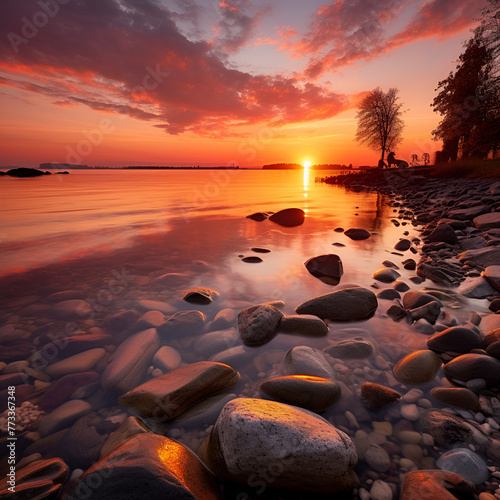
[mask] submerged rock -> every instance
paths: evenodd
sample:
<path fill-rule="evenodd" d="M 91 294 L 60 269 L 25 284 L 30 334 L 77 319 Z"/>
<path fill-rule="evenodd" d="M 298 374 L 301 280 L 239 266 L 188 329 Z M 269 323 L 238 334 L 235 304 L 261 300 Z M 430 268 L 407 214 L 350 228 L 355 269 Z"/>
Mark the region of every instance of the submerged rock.
<path fill-rule="evenodd" d="M 329 319 L 333 321 L 353 321 L 367 318 L 373 314 L 378 306 L 377 299 L 373 291 L 360 287 L 339 290 L 323 295 L 311 299 L 298 306 L 295 311 L 299 314 L 311 314 L 319 317 L 323 319 Z"/>
<path fill-rule="evenodd" d="M 279 326 L 279 330 L 283 332 L 303 335 L 308 336 L 325 336 L 328 332 L 328 327 L 325 322 L 316 316 L 310 315 L 290 315 L 282 317 Z"/>
<path fill-rule="evenodd" d="M 232 387 L 239 381 L 239 373 L 227 365 L 214 362 L 202 361 L 178 368 L 162 376 L 153 379 L 137 387 L 120 397 L 119 401 L 121 405 L 132 408 L 141 415 L 161 422 L 172 419 L 201 400 Z"/>
<path fill-rule="evenodd" d="M 422 498 L 422 492 L 425 491 L 425 498 L 431 500 L 452 500 L 459 498 L 472 500 L 474 498 L 475 488 L 474 484 L 457 474 L 450 472 L 435 470 L 420 470 L 407 473 L 404 479 L 401 495 L 399 500 L 414 500 Z"/>
<path fill-rule="evenodd" d="M 347 435 L 316 414 L 291 406 L 280 403 L 255 399 L 238 398 L 227 403 L 218 418 L 210 435 L 197 453 L 219 479 L 248 484 L 253 478 L 260 477 L 261 471 L 273 471 L 273 487 L 305 491 L 332 493 L 352 488 L 356 483 L 356 476 L 352 470 L 357 462 L 357 454 L 353 443 Z"/>
<path fill-rule="evenodd" d="M 354 358 L 359 359 L 368 357 L 372 355 L 374 351 L 372 344 L 368 341 L 361 339 L 348 340 L 340 341 L 324 349 L 325 353 L 333 357 L 341 359 L 350 358 Z"/>
<path fill-rule="evenodd" d="M 395 269 L 389 268 L 381 268 L 374 273 L 373 278 L 380 282 L 389 283 L 393 282 L 398 279 L 401 275 Z"/>
<path fill-rule="evenodd" d="M 117 349 L 114 353 L 111 361 L 106 368 L 101 379 L 101 384 L 104 389 L 112 392 L 123 393 L 131 389 L 139 384 L 147 369 L 150 365 L 153 357 L 161 345 L 161 341 L 156 329 L 148 329 L 137 333 L 126 339 Z"/>
<path fill-rule="evenodd" d="M 181 444 L 166 437 L 150 433 L 141 433 L 130 438 L 97 462 L 80 477 L 67 493 L 67 498 L 126 499 L 152 498 L 206 500 L 220 499 L 220 495 L 215 481 L 194 453 Z"/>
<path fill-rule="evenodd" d="M 321 412 L 325 410 L 339 399 L 341 395 L 341 389 L 338 383 L 322 377 L 303 375 L 290 375 L 288 376 L 275 377 L 264 382 L 260 385 L 260 390 L 264 393 L 281 402 L 304 408 L 316 412 Z"/>
<path fill-rule="evenodd" d="M 445 404 L 462 408 L 476 412 L 479 410 L 479 399 L 477 395 L 469 389 L 463 388 L 436 387 L 432 389 L 430 394 L 439 401 Z"/>
<path fill-rule="evenodd" d="M 375 410 L 388 406 L 401 398 L 399 393 L 381 385 L 367 382 L 362 384 L 360 391 L 360 397 L 362 402 L 368 409 Z"/>
<path fill-rule="evenodd" d="M 245 345 L 252 346 L 256 346 L 264 344 L 270 341 L 277 334 L 279 326 L 283 313 L 273 306 L 266 304 L 261 304 L 246 308 L 239 312 L 238 317 L 238 328 L 241 339 Z"/>
<path fill-rule="evenodd" d="M 451 378 L 466 382 L 472 379 L 483 378 L 487 385 L 491 387 L 500 383 L 500 360 L 499 360 L 488 355 L 469 353 L 455 358 L 444 366 L 444 371 L 447 376 Z"/>
<path fill-rule="evenodd" d="M 195 335 L 202 331 L 205 324 L 206 318 L 204 314 L 197 310 L 189 310 L 187 311 L 179 311 L 158 326 L 157 330 L 159 334 L 166 339 L 180 337 L 186 335 L 190 336 Z"/>
<path fill-rule="evenodd" d="M 267 219 L 267 215 L 261 212 L 257 212 L 247 216 L 246 218 L 252 219 L 252 220 L 260 222 Z"/>
<path fill-rule="evenodd" d="M 44 460 L 36 460 L 25 466 L 15 471 L 15 493 L 10 490 L 9 477 L 7 477 L 0 482 L 0 498 L 11 499 L 18 498 L 19 500 L 26 499 L 46 499 L 57 498 L 60 491 L 66 479 L 68 472 L 68 467 L 60 458 L 53 458 Z"/>
<path fill-rule="evenodd" d="M 283 360 L 283 367 L 287 374 L 294 375 L 305 375 L 316 376 L 331 379 L 333 378 L 333 372 L 331 367 L 324 355 L 320 350 L 307 346 L 296 346 L 287 352 Z"/>
<path fill-rule="evenodd" d="M 371 236 L 370 232 L 362 228 L 351 228 L 344 232 L 344 234 L 353 240 L 362 240 L 367 239 Z"/>
<path fill-rule="evenodd" d="M 468 353 L 473 349 L 482 349 L 486 346 L 481 335 L 474 330 L 470 328 L 456 326 L 444 330 L 433 335 L 427 339 L 427 347 L 432 350 L 441 353 L 445 352 L 462 353 Z"/>
<path fill-rule="evenodd" d="M 442 454 L 436 462 L 436 464 L 440 469 L 457 474 L 477 485 L 481 484 L 485 481 L 489 479 L 490 475 L 487 464 L 485 462 L 481 457 L 467 448 L 456 448 Z"/>
<path fill-rule="evenodd" d="M 288 227 L 292 227 L 300 225 L 304 223 L 305 217 L 305 213 L 303 210 L 296 208 L 289 208 L 277 212 L 269 217 L 269 220 L 283 226 Z"/>
<path fill-rule="evenodd" d="M 402 358 L 394 368 L 393 373 L 397 380 L 407 385 L 422 385 L 430 382 L 434 379 L 442 364 L 441 360 L 437 354 L 429 350 L 418 350 Z"/>
<path fill-rule="evenodd" d="M 219 293 L 211 289 L 204 287 L 197 287 L 187 291 L 182 299 L 188 302 L 197 304 L 206 305 L 212 303 L 219 295 Z"/>
<path fill-rule="evenodd" d="M 312 258 L 305 262 L 305 266 L 309 273 L 328 284 L 335 285 L 339 283 L 343 273 L 343 267 L 342 262 L 339 256 L 334 254 L 327 254 Z"/>

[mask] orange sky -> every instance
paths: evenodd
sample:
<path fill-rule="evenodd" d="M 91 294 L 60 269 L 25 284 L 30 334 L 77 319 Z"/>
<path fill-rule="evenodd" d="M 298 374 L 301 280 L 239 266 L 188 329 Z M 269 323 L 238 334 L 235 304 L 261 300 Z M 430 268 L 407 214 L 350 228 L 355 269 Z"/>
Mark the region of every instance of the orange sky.
<path fill-rule="evenodd" d="M 352 163 L 356 165 L 376 165 L 378 154 L 355 143 L 355 104 L 364 93 L 374 88 L 398 87 L 405 111 L 404 141 L 397 151 L 397 156 L 408 159 L 411 154 L 432 153 L 440 147 L 429 134 L 440 120 L 430 107 L 437 85 L 453 68 L 483 2 L 459 0 L 409 0 L 309 1 L 222 0 L 219 4 L 210 1 L 144 0 L 89 0 L 73 3 L 60 0 L 9 2 L 3 9 L 0 25 L 3 36 L 0 42 L 0 165 L 38 166 L 40 162 L 63 162 L 115 166 L 144 164 L 261 166 L 272 162 Z"/>

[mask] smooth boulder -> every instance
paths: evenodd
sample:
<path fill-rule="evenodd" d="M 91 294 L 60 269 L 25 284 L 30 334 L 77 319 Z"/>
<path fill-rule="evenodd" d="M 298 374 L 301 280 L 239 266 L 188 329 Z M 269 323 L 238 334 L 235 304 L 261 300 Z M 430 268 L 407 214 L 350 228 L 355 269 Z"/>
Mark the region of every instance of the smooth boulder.
<path fill-rule="evenodd" d="M 194 453 L 181 444 L 166 437 L 150 433 L 141 433 L 130 438 L 98 461 L 83 474 L 67 493 L 66 499 L 78 498 L 107 499 L 139 499 L 146 498 L 196 500 L 215 500 L 221 498 L 214 479 Z"/>
<path fill-rule="evenodd" d="M 367 239 L 371 236 L 370 232 L 362 228 L 350 228 L 344 232 L 344 234 L 353 240 L 363 240 Z"/>
<path fill-rule="evenodd" d="M 287 227 L 291 227 L 298 226 L 304 223 L 305 217 L 305 213 L 303 210 L 296 208 L 289 208 L 277 212 L 269 217 L 269 220 L 279 225 Z"/>
<path fill-rule="evenodd" d="M 297 314 L 309 314 L 317 316 L 323 319 L 329 319 L 333 321 L 353 321 L 365 319 L 371 316 L 376 310 L 378 306 L 378 302 L 375 294 L 370 290 L 360 287 L 339 290 L 313 298 L 303 303 L 296 308 Z"/>
<path fill-rule="evenodd" d="M 399 500 L 420 500 L 424 498 L 430 500 L 455 500 L 458 498 L 471 500 L 474 498 L 475 488 L 474 484 L 456 473 L 437 470 L 420 470 L 410 472 L 405 475 L 401 494 Z M 425 497 L 422 497 L 422 492 L 425 492 Z"/>
<path fill-rule="evenodd" d="M 393 371 L 395 378 L 402 383 L 408 385 L 423 385 L 432 381 L 441 367 L 442 363 L 438 355 L 432 351 L 428 350 L 420 350 L 412 353 L 401 359 L 394 368 Z"/>
<path fill-rule="evenodd" d="M 305 262 L 305 266 L 309 273 L 318 278 L 322 281 L 328 284 L 335 285 L 339 283 L 343 273 L 343 267 L 342 262 L 339 256 L 334 254 L 327 254 L 311 258 Z"/>
<path fill-rule="evenodd" d="M 264 471 L 272 471 L 274 487 L 313 492 L 334 493 L 352 488 L 356 483 L 357 478 L 352 470 L 357 462 L 357 454 L 354 444 L 348 436 L 321 417 L 306 410 L 276 402 L 255 399 L 239 398 L 227 403 L 220 414 L 209 436 L 202 445 L 198 454 L 219 479 L 246 484 L 260 475 Z"/>
<path fill-rule="evenodd" d="M 485 346 L 482 336 L 473 329 L 460 326 L 451 327 L 436 333 L 427 339 L 427 347 L 431 350 L 437 352 L 469 353 L 473 349 L 483 349 Z"/>
<path fill-rule="evenodd" d="M 485 380 L 487 386 L 492 387 L 500 383 L 500 360 L 487 355 L 471 353 L 467 353 L 455 358 L 444 366 L 444 373 L 450 378 L 459 380 L 465 382 L 473 379 L 480 378 Z"/>
<path fill-rule="evenodd" d="M 328 327 L 325 322 L 316 316 L 310 315 L 290 315 L 282 317 L 279 326 L 279 330 L 282 332 L 316 337 L 317 336 L 325 336 L 328 332 Z"/>
<path fill-rule="evenodd" d="M 240 379 L 239 373 L 226 364 L 207 361 L 201 361 L 175 369 L 162 376 L 153 379 L 128 392 L 119 398 L 119 403 L 124 406 L 133 409 L 141 415 L 162 422 L 172 419 L 195 404 L 204 399 L 234 386 Z"/>
<path fill-rule="evenodd" d="M 281 402 L 304 408 L 316 412 L 321 412 L 325 410 L 339 399 L 341 395 L 341 389 L 338 383 L 322 377 L 303 375 L 290 375 L 288 376 L 275 377 L 264 382 L 260 385 L 260 390 L 265 394 Z"/>
<path fill-rule="evenodd" d="M 246 308 L 238 313 L 238 329 L 240 337 L 244 344 L 250 346 L 256 346 L 264 344 L 271 340 L 277 334 L 279 326 L 283 313 L 273 306 L 268 304 L 261 304 Z"/>

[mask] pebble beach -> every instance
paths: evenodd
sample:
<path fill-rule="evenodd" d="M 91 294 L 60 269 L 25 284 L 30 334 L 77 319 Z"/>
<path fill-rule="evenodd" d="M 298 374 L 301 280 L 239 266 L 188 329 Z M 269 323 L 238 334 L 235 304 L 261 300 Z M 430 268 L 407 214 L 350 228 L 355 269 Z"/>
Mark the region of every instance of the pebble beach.
<path fill-rule="evenodd" d="M 377 235 L 365 227 L 336 227 L 329 232 L 331 253 L 312 255 L 302 264 L 305 278 L 321 281 L 324 293 L 303 297 L 294 304 L 274 294 L 258 304 L 209 282 L 212 262 L 195 258 L 186 266 L 160 266 L 145 247 L 134 255 L 133 265 L 123 265 L 120 251 L 98 261 L 56 265 L 3 279 L 0 326 L 0 384 L 2 409 L 15 394 L 15 496 L 9 490 L 9 462 L 3 459 L 0 498 L 76 499 L 80 498 L 313 499 L 328 498 L 374 500 L 437 498 L 500 499 L 500 278 L 500 184 L 487 179 L 439 179 L 400 171 L 330 177 L 322 180 L 353 193 L 381 193 L 398 236 L 384 258 L 358 283 L 349 281 L 343 252 Z M 294 207 L 273 211 L 240 215 L 249 231 L 258 232 L 265 224 L 286 232 L 311 222 L 303 210 Z M 259 244 L 234 258 L 255 271 L 273 256 L 274 248 L 260 239 Z M 1 451 L 9 453 L 9 409 L 0 414 Z"/>

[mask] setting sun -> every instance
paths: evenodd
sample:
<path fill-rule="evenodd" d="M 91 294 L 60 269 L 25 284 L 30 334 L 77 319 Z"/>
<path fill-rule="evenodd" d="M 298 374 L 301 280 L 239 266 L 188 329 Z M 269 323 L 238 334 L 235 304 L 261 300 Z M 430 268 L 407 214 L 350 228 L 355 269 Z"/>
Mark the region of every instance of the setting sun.
<path fill-rule="evenodd" d="M 309 161 L 304 161 L 304 163 L 303 164 L 305 169 L 309 169 L 311 165 L 311 162 Z"/>

